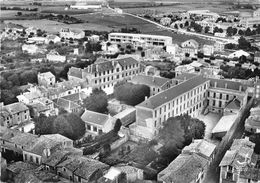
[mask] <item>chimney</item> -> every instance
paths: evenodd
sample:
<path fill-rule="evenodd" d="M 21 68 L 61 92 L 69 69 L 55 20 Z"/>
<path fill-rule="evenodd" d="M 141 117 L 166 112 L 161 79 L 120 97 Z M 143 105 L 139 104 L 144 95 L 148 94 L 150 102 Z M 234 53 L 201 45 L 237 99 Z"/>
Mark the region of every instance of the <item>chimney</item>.
<path fill-rule="evenodd" d="M 217 82 L 215 82 L 214 85 L 215 89 L 217 86 Z"/>
<path fill-rule="evenodd" d="M 225 89 L 227 89 L 228 84 L 226 82 L 225 85 Z"/>

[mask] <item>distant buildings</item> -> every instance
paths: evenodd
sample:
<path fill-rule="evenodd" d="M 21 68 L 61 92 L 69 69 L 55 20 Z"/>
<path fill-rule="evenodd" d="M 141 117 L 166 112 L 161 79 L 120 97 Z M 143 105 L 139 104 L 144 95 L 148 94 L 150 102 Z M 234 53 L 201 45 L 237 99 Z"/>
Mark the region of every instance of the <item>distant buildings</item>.
<path fill-rule="evenodd" d="M 245 130 L 252 133 L 252 132 L 255 133 L 260 133 L 260 106 L 258 106 L 254 108 L 251 108 L 250 112 L 250 116 L 246 119 L 245 124 Z"/>
<path fill-rule="evenodd" d="M 62 37 L 66 39 L 71 39 L 69 38 L 76 39 L 81 39 L 85 37 L 85 32 L 83 31 L 73 30 L 73 31 L 68 28 L 63 28 L 65 29 L 61 29 L 60 33 L 59 31 L 59 35 L 62 39 Z"/>
<path fill-rule="evenodd" d="M 46 86 L 44 87 L 54 86 L 56 82 L 56 79 L 54 75 L 50 72 L 46 72 L 44 73 L 38 73 L 37 78 L 38 76 L 38 84 L 41 85 Z"/>
<path fill-rule="evenodd" d="M 140 46 L 141 47 L 155 46 L 159 46 L 163 47 L 164 46 L 171 45 L 172 43 L 172 38 L 167 36 L 163 36 L 144 34 L 139 34 L 121 33 L 110 33 L 108 38 L 109 42 L 117 44 L 122 43 L 129 43 L 133 44 L 136 48 Z"/>
<path fill-rule="evenodd" d="M 54 62 L 65 62 L 66 60 L 66 56 L 60 55 L 57 51 L 53 50 L 52 50 L 46 55 L 46 59 L 49 61 Z"/>

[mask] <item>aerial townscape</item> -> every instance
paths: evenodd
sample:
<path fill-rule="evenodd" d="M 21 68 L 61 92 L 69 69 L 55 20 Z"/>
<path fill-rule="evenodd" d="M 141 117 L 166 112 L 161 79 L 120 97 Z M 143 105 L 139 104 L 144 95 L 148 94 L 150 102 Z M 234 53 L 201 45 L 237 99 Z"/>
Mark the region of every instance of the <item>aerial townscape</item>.
<path fill-rule="evenodd" d="M 237 183 L 260 183 L 260 0 L 78 0 L 0 0 L 0 146 L 0 182 L 7 183 Z"/>

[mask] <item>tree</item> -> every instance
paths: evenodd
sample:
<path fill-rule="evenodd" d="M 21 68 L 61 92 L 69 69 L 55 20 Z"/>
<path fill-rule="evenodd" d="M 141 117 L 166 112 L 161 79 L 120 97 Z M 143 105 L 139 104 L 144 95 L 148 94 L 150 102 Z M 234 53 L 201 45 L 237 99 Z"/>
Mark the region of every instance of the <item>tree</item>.
<path fill-rule="evenodd" d="M 232 27 L 228 27 L 226 31 L 227 32 L 227 36 L 233 36 L 233 28 Z"/>
<path fill-rule="evenodd" d="M 180 24 L 180 28 L 183 28 L 183 24 Z"/>
<path fill-rule="evenodd" d="M 240 29 L 238 32 L 239 35 L 242 36 L 244 35 L 244 31 Z"/>
<path fill-rule="evenodd" d="M 187 20 L 185 23 L 185 27 L 188 27 L 189 26 L 189 22 Z"/>
<path fill-rule="evenodd" d="M 213 33 L 219 32 L 219 28 L 218 27 L 214 27 Z"/>
<path fill-rule="evenodd" d="M 52 127 L 52 133 L 55 134 L 57 133 L 65 136 L 73 140 L 76 140 L 80 138 L 84 135 L 86 130 L 85 128 L 85 124 L 80 117 L 72 113 L 66 113 L 58 116 L 56 118 L 53 122 Z"/>
<path fill-rule="evenodd" d="M 83 103 L 83 107 L 87 109 L 88 110 L 94 111 L 96 112 L 103 113 L 107 112 L 108 100 L 107 94 L 102 90 L 100 90 L 96 88 L 97 89 L 94 89 L 90 96 L 85 99 L 84 99 Z"/>
<path fill-rule="evenodd" d="M 117 100 L 121 101 L 129 105 L 130 105 L 134 106 L 144 101 L 145 99 L 145 97 L 149 97 L 150 95 L 150 89 L 148 86 L 139 84 L 134 84 L 126 82 L 127 83 L 123 82 L 116 85 L 115 84 L 114 90 L 114 94 Z"/>
<path fill-rule="evenodd" d="M 178 25 L 176 24 L 174 24 L 174 28 L 177 29 L 178 29 Z"/>
<path fill-rule="evenodd" d="M 233 28 L 233 35 L 236 35 L 238 32 L 237 28 Z"/>
<path fill-rule="evenodd" d="M 244 37 L 240 37 L 238 41 L 239 45 L 238 44 L 239 49 L 242 49 L 247 50 L 251 48 L 251 46 L 250 42 L 247 41 Z"/>
<path fill-rule="evenodd" d="M 208 26 L 206 26 L 204 31 L 206 32 L 204 33 L 208 33 L 210 29 L 210 27 Z"/>
<path fill-rule="evenodd" d="M 252 34 L 251 29 L 248 27 L 245 32 L 245 36 L 251 36 Z"/>
<path fill-rule="evenodd" d="M 21 16 L 22 14 L 22 12 L 17 12 L 17 16 Z"/>

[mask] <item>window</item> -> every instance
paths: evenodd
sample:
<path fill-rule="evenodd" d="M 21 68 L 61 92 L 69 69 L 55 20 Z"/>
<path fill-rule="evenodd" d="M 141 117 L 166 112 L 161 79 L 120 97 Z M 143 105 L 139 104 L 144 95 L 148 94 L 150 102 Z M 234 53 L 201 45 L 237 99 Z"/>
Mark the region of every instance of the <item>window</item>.
<path fill-rule="evenodd" d="M 156 121 L 155 119 L 154 127 L 156 128 Z"/>
<path fill-rule="evenodd" d="M 87 129 L 90 130 L 91 130 L 91 126 L 89 125 L 87 125 Z"/>
<path fill-rule="evenodd" d="M 97 127 L 94 127 L 93 129 L 96 133 L 97 131 Z"/>
<path fill-rule="evenodd" d="M 63 167 L 63 171 L 66 172 L 66 168 Z"/>
<path fill-rule="evenodd" d="M 119 72 L 119 68 L 118 69 L 117 67 L 116 72 Z"/>
<path fill-rule="evenodd" d="M 226 98 L 226 100 L 229 100 L 229 95 L 227 93 Z"/>
<path fill-rule="evenodd" d="M 228 166 L 228 170 L 231 171 L 232 171 L 232 166 Z"/>
<path fill-rule="evenodd" d="M 25 161 L 27 161 L 27 154 L 25 154 L 24 157 Z"/>
<path fill-rule="evenodd" d="M 40 158 L 36 157 L 36 164 L 39 164 L 39 159 Z"/>
<path fill-rule="evenodd" d="M 220 99 L 222 99 L 222 93 L 220 93 Z"/>
<path fill-rule="evenodd" d="M 229 172 L 227 172 L 226 177 L 226 179 L 231 180 L 233 180 L 233 174 Z"/>
<path fill-rule="evenodd" d="M 215 106 L 215 100 L 213 100 L 213 106 Z"/>

